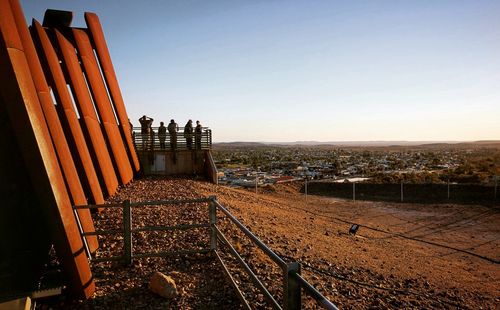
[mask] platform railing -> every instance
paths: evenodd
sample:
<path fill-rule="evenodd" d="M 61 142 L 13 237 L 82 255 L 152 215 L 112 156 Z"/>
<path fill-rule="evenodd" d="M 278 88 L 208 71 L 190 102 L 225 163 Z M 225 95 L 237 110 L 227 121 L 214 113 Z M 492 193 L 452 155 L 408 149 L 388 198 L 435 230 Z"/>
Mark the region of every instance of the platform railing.
<path fill-rule="evenodd" d="M 209 150 L 212 146 L 212 131 L 207 127 L 202 127 L 201 133 L 196 133 L 193 128 L 193 133 L 185 133 L 183 128 L 179 128 L 175 135 L 171 135 L 167 130 L 165 134 L 158 133 L 158 127 L 152 127 L 149 133 L 141 133 L 141 127 L 134 127 L 132 134 L 135 147 L 137 151 L 160 151 L 183 150 Z"/>
<path fill-rule="evenodd" d="M 92 209 L 121 208 L 123 221 L 120 229 L 99 230 L 94 232 L 85 232 L 79 227 L 83 242 L 86 246 L 86 236 L 97 235 L 123 235 L 123 249 L 121 254 L 109 257 L 93 258 L 87 246 L 85 248 L 90 261 L 94 263 L 108 261 L 121 261 L 126 265 L 131 265 L 134 259 L 149 257 L 163 257 L 199 253 L 204 254 L 213 253 L 219 261 L 232 285 L 235 289 L 243 305 L 247 310 L 252 308 L 221 255 L 223 248 L 231 254 L 239 265 L 263 295 L 269 306 L 275 309 L 293 310 L 302 308 L 301 294 L 303 289 L 305 293 L 314 299 L 318 305 L 326 309 L 337 309 L 337 307 L 301 276 L 301 268 L 299 262 L 286 262 L 263 242 L 245 226 L 220 203 L 214 195 L 206 198 L 183 200 L 168 200 L 141 202 L 131 202 L 127 200 L 120 203 L 95 205 L 73 206 L 74 214 L 79 224 L 78 209 Z M 283 298 L 284 303 L 280 304 L 236 249 L 219 227 L 217 211 L 219 211 L 247 237 L 269 258 L 281 269 L 281 278 Z M 174 251 L 134 253 L 133 246 L 133 233 L 143 232 L 185 230 L 195 229 L 197 228 L 207 228 L 210 234 L 209 243 L 202 248 L 194 249 L 185 249 Z M 133 208 L 148 206 L 186 205 L 187 204 L 200 204 L 208 206 L 208 216 L 206 222 L 200 223 L 165 226 L 161 225 L 133 227 Z"/>

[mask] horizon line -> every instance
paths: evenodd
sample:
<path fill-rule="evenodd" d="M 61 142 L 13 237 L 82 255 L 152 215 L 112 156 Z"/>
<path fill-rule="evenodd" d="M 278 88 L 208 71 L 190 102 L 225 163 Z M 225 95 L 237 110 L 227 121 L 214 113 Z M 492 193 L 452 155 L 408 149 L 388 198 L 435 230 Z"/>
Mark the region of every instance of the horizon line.
<path fill-rule="evenodd" d="M 347 140 L 325 141 L 307 140 L 285 141 L 245 141 L 241 140 L 229 141 L 214 141 L 213 144 L 222 143 L 251 143 L 274 144 L 282 144 L 291 143 L 295 144 L 300 143 L 319 143 L 323 144 L 330 143 L 389 143 L 402 143 L 400 142 L 409 143 L 479 143 L 479 142 L 483 143 L 487 142 L 492 143 L 500 143 L 500 140 L 486 139 L 482 140 L 480 139 L 478 140 Z"/>

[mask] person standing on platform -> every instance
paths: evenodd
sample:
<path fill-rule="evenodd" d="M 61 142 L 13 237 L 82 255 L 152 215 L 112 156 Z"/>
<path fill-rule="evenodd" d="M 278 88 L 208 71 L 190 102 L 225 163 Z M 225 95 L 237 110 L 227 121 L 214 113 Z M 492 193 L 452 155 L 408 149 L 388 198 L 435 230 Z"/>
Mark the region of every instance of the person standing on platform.
<path fill-rule="evenodd" d="M 144 114 L 139 120 L 139 121 L 141 125 L 142 148 L 144 150 L 146 149 L 150 139 L 150 137 L 152 133 L 152 128 L 153 118 L 148 117 Z"/>
<path fill-rule="evenodd" d="M 201 146 L 202 130 L 202 126 L 199 120 L 197 120 L 196 123 L 197 124 L 195 128 L 195 145 L 197 150 L 201 150 Z"/>
<path fill-rule="evenodd" d="M 177 147 L 177 132 L 179 129 L 178 125 L 175 122 L 172 118 L 167 128 L 170 136 L 170 145 L 172 150 L 175 150 Z"/>
<path fill-rule="evenodd" d="M 184 128 L 184 136 L 186 140 L 186 146 L 188 150 L 191 150 L 192 148 L 193 134 L 193 130 L 192 121 L 193 120 L 189 119 Z"/>
<path fill-rule="evenodd" d="M 159 138 L 160 149 L 164 150 L 165 148 L 165 144 L 167 128 L 164 126 L 164 122 L 160 122 L 160 126 L 158 129 L 158 140 Z"/>

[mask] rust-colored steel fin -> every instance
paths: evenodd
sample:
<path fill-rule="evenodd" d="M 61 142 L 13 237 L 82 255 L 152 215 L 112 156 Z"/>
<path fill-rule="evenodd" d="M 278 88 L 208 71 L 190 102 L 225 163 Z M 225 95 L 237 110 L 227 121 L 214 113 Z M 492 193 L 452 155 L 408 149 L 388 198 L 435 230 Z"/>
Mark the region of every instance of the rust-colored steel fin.
<path fill-rule="evenodd" d="M 132 162 L 137 173 L 140 169 L 140 165 L 136 151 L 130 134 L 131 130 L 124 102 L 119 86 L 104 35 L 98 16 L 95 13 L 85 12 L 85 19 L 90 33 L 91 39 L 95 47 L 96 52 L 112 101 L 115 110 L 117 115 L 122 136 L 126 143 L 131 162 Z"/>
<path fill-rule="evenodd" d="M 102 133 L 98 119 L 93 105 L 91 96 L 74 47 L 61 32 L 55 29 L 57 41 L 63 57 L 63 62 L 70 78 L 70 85 L 73 91 L 74 98 L 79 111 L 80 117 L 84 125 L 87 136 L 87 143 L 91 145 L 100 170 L 101 177 L 109 195 L 113 195 L 116 191 L 118 186 L 118 182 L 106 143 Z"/>
<path fill-rule="evenodd" d="M 125 147 L 121 138 L 111 103 L 108 96 L 107 91 L 98 66 L 93 50 L 86 32 L 84 30 L 72 28 L 72 31 L 78 53 L 82 62 L 83 66 L 90 89 L 94 99 L 95 106 L 104 129 L 104 133 L 111 150 L 111 154 L 117 168 L 122 184 L 127 184 L 132 180 L 133 172 L 128 159 Z"/>
<path fill-rule="evenodd" d="M 72 293 L 80 298 L 87 298 L 93 294 L 95 288 L 87 258 L 83 249 L 83 245 L 73 212 L 70 200 L 59 165 L 44 115 L 39 101 L 34 83 L 15 21 L 11 5 L 20 9 L 18 2 L 14 0 L 0 0 L 0 82 L 0 95 L 4 104 L 14 132 L 22 153 L 24 163 L 27 169 L 36 194 L 47 221 L 59 257 L 69 280 L 69 287 Z"/>
<path fill-rule="evenodd" d="M 38 96 L 59 161 L 60 166 L 64 175 L 70 196 L 74 205 L 81 205 L 88 204 L 68 145 L 56 110 L 37 54 L 25 20 L 24 15 L 20 6 L 16 1 L 11 1 L 11 6 L 28 64 Z M 89 210 L 78 210 L 82 227 L 85 232 L 93 232 L 95 231 L 92 219 Z M 98 248 L 98 244 L 96 236 L 90 236 L 87 238 L 90 249 L 94 251 Z"/>
<path fill-rule="evenodd" d="M 89 150 L 87 146 L 83 132 L 79 123 L 77 115 L 73 105 L 73 101 L 69 92 L 64 74 L 60 66 L 58 57 L 46 32 L 37 20 L 33 20 L 32 26 L 32 31 L 35 41 L 38 45 L 39 54 L 43 61 L 46 65 L 45 70 L 46 76 L 51 84 L 54 96 L 57 100 L 62 122 L 66 131 L 67 136 L 74 154 L 79 161 L 80 175 L 85 176 L 85 183 L 94 204 L 104 204 L 104 198 Z"/>

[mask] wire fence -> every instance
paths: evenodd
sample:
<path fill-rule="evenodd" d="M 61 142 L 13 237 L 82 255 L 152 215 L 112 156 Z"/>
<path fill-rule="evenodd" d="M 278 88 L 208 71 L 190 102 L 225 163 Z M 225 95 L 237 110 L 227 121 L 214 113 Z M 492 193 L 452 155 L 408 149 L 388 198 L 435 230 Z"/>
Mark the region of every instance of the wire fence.
<path fill-rule="evenodd" d="M 306 188 L 305 183 L 301 191 L 311 194 L 330 196 L 355 200 L 368 200 L 398 202 L 421 203 L 446 203 L 471 204 L 499 204 L 497 184 L 493 185 L 461 184 L 455 184 L 449 183 L 441 184 L 429 183 L 425 184 L 403 183 L 394 184 L 362 183 L 342 183 L 318 181 L 309 181 Z"/>

